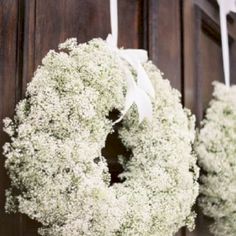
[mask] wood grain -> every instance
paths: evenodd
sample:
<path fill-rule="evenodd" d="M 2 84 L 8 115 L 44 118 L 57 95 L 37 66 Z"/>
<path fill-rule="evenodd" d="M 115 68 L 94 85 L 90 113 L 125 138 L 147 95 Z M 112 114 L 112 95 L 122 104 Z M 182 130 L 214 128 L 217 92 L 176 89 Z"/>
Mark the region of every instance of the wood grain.
<path fill-rule="evenodd" d="M 0 129 L 0 146 L 2 146 L 8 139 L 6 134 L 2 131 L 3 124 L 1 120 L 7 116 L 13 117 L 13 115 L 18 93 L 19 78 L 18 74 L 19 70 L 19 52 L 19 24 L 19 1 L 13 0 L 1 0 L 0 3 L 0 104 L 0 118 L 1 122 Z M 4 159 L 2 155 L 0 157 L 0 235 L 13 236 L 21 235 L 21 222 L 20 224 L 21 217 L 17 214 L 5 214 L 4 206 L 5 204 L 5 190 L 9 185 L 9 180 L 6 174 L 4 167 Z M 1 151 L 2 154 L 2 148 Z"/>
<path fill-rule="evenodd" d="M 224 82 L 221 46 L 220 29 L 218 7 L 213 1 L 193 0 L 188 1 L 183 1 L 183 51 L 183 57 L 184 95 L 184 104 L 191 109 L 196 116 L 198 125 L 204 117 L 205 111 L 208 106 L 209 102 L 212 97 L 212 89 L 213 91 L 212 83 L 214 80 Z M 197 206 L 195 210 L 199 213 L 196 222 L 197 227 L 194 232 L 190 232 L 186 231 L 186 235 L 190 236 L 209 236 L 211 235 L 208 228 L 211 220 L 202 215 L 201 211 Z M 236 62 L 235 41 L 236 40 L 235 33 L 236 25 L 235 16 L 231 15 L 228 19 L 228 25 L 230 44 L 231 63 L 232 65 Z M 231 66 L 232 83 L 235 83 L 236 68 Z"/>
<path fill-rule="evenodd" d="M 181 63 L 182 65 L 181 56 L 181 1 L 172 0 L 158 1 L 154 0 L 150 0 L 148 3 L 148 48 L 150 56 L 153 61 L 160 69 L 165 74 L 165 78 L 169 79 L 173 87 L 178 88 L 176 89 L 181 90 L 182 83 L 181 78 Z"/>
<path fill-rule="evenodd" d="M 183 104 L 189 108 L 197 115 L 198 124 L 203 117 L 205 110 L 211 97 L 212 88 L 211 84 L 213 80 L 223 81 L 221 48 L 218 7 L 214 0 L 119 0 L 119 45 L 128 48 L 143 48 L 147 49 L 152 60 L 165 74 L 173 86 L 181 91 L 183 96 Z M 105 39 L 110 30 L 109 0 L 0 0 L 0 119 L 9 116 L 13 116 L 15 106 L 19 99 L 24 97 L 27 84 L 31 80 L 35 70 L 43 58 L 50 49 L 57 50 L 58 44 L 71 37 L 76 37 L 80 43 L 98 37 Z M 5 197 L 5 190 L 9 183 L 4 166 L 4 158 L 0 157 L 0 236 L 32 236 L 37 235 L 38 224 L 25 216 L 17 214 L 6 215 L 4 211 Z M 117 176 L 122 169 L 117 163 L 117 154 L 129 155 L 119 141 L 116 134 L 109 137 L 103 153 L 107 158 L 112 175 L 113 181 L 118 181 Z M 236 67 L 232 65 L 236 64 L 236 16 L 230 13 L 228 21 L 230 43 L 231 69 L 232 83 L 236 83 Z M 210 221 L 201 215 L 200 209 L 196 208 L 199 214 L 197 220 L 197 226 L 195 231 L 191 233 L 182 228 L 176 236 L 209 236 L 208 226 Z M 2 124 L 1 122 L 0 141 L 1 146 L 8 140 L 6 135 L 2 132 Z"/>

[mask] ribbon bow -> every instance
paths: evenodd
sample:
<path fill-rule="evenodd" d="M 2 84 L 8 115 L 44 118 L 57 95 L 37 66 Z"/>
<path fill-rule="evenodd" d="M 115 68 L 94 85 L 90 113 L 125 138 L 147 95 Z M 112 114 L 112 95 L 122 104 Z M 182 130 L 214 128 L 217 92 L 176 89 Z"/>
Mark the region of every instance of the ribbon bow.
<path fill-rule="evenodd" d="M 229 52 L 228 36 L 227 27 L 227 13 L 228 15 L 231 11 L 236 12 L 236 1 L 234 0 L 217 0 L 220 8 L 220 16 L 221 34 L 222 48 L 223 60 L 224 74 L 225 82 L 226 86 L 230 87 L 230 71 Z"/>
<path fill-rule="evenodd" d="M 117 0 L 110 0 L 110 6 L 111 28 L 112 34 L 109 34 L 106 40 L 107 44 L 109 45 L 111 49 L 117 52 L 120 57 L 129 63 L 132 68 L 136 71 L 137 75 L 137 84 L 132 74 L 128 68 L 125 71 L 127 79 L 127 92 L 125 100 L 125 106 L 121 116 L 118 120 L 113 123 L 116 123 L 122 120 L 124 116 L 132 105 L 134 102 L 137 106 L 139 115 L 139 123 L 141 123 L 146 117 L 149 121 L 152 117 L 152 105 L 150 97 L 154 98 L 155 94 L 151 81 L 150 81 L 146 72 L 142 65 L 144 63 L 148 61 L 147 51 L 139 49 L 120 49 L 117 47 L 118 35 L 118 19 Z"/>

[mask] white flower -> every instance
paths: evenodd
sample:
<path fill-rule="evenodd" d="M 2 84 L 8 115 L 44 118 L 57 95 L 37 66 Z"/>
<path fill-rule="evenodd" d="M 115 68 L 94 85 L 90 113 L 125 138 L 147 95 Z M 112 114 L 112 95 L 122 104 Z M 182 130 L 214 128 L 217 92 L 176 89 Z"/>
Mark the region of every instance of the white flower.
<path fill-rule="evenodd" d="M 130 66 L 110 49 L 105 42 L 99 39 L 95 39 L 85 44 L 78 45 L 74 39 L 70 39 L 60 46 L 63 52 L 50 51 L 43 61 L 43 65 L 38 68 L 32 81 L 28 86 L 25 100 L 18 105 L 14 121 L 6 120 L 5 125 L 6 130 L 12 138 L 12 142 L 5 145 L 6 165 L 12 181 L 11 187 L 8 191 L 6 207 L 8 211 L 17 210 L 42 223 L 43 227 L 39 231 L 41 235 L 62 236 L 76 236 L 80 235 L 91 236 L 172 236 L 180 227 L 187 225 L 192 228 L 194 215 L 191 209 L 198 194 L 198 169 L 196 165 L 196 157 L 191 153 L 194 134 L 194 118 L 181 105 L 178 92 L 172 88 L 167 80 L 163 80 L 160 71 L 150 62 L 143 65 L 153 83 L 157 94 L 156 98 L 153 102 L 153 123 L 145 121 L 139 126 L 137 108 L 133 106 L 125 117 L 118 132 L 124 145 L 132 151 L 131 161 L 123 161 L 125 171 L 122 175 L 125 179 L 124 183 L 116 183 L 110 187 L 110 175 L 106 161 L 101 155 L 101 150 L 104 146 L 108 134 L 113 132 L 112 121 L 108 119 L 109 112 L 115 109 L 122 111 L 124 107 L 126 88 L 125 70 Z"/>
<path fill-rule="evenodd" d="M 203 170 L 203 173 L 201 177 L 201 197 L 199 202 L 204 214 L 212 218 L 216 221 L 211 227 L 211 232 L 218 236 L 236 236 L 236 151 L 236 86 L 232 86 L 229 88 L 222 84 L 215 82 L 214 84 L 215 88 L 213 93 L 214 99 L 210 102 L 210 106 L 207 111 L 205 120 L 203 121 L 196 145 L 196 150 L 199 157 L 199 163 Z"/>

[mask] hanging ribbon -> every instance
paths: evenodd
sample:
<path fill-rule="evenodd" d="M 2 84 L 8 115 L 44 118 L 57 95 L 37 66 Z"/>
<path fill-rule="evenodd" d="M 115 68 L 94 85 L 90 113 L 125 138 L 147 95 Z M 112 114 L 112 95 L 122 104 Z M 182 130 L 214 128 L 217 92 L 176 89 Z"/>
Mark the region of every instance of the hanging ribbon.
<path fill-rule="evenodd" d="M 151 121 L 152 115 L 152 105 L 150 97 L 154 98 L 155 94 L 154 89 L 150 80 L 145 70 L 142 65 L 144 63 L 148 61 L 147 51 L 139 49 L 119 49 L 117 45 L 118 39 L 118 13 L 117 0 L 110 0 L 110 7 L 111 29 L 111 34 L 109 34 L 106 40 L 109 46 L 112 50 L 117 52 L 120 57 L 130 64 L 131 67 L 136 71 L 137 75 L 137 83 L 135 80 L 130 70 L 127 68 L 125 72 L 127 81 L 127 92 L 125 100 L 125 106 L 121 116 L 115 123 L 116 123 L 122 120 L 124 116 L 130 108 L 134 103 L 137 105 L 139 117 L 140 124 L 145 118 Z"/>
<path fill-rule="evenodd" d="M 228 38 L 227 23 L 227 13 L 228 15 L 231 11 L 236 12 L 236 1 L 234 0 L 217 0 L 220 8 L 220 17 L 221 35 L 222 49 L 223 59 L 224 77 L 226 86 L 230 87 L 230 67 L 229 48 Z"/>

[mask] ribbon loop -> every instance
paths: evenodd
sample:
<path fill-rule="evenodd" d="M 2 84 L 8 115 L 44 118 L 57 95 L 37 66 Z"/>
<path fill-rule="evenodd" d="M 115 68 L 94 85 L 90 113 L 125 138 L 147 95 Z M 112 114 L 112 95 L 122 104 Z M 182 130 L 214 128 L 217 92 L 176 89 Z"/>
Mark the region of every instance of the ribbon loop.
<path fill-rule="evenodd" d="M 116 121 L 114 123 L 121 121 L 132 105 L 132 104 L 136 104 L 138 110 L 139 118 L 139 123 L 141 123 L 145 118 L 149 120 L 152 118 L 152 105 L 150 97 L 154 98 L 155 92 L 151 82 L 145 70 L 142 65 L 144 63 L 148 61 L 148 56 L 147 51 L 140 49 L 119 49 L 117 45 L 118 39 L 118 15 L 117 0 L 110 0 L 110 6 L 111 28 L 112 33 L 108 35 L 106 41 L 112 50 L 116 51 L 120 57 L 126 61 L 135 71 L 137 75 L 137 83 L 132 74 L 128 68 L 127 68 L 125 72 L 127 81 L 127 92 L 125 100 L 125 104 L 124 109 L 120 118 Z"/>
<path fill-rule="evenodd" d="M 227 26 L 227 13 L 228 15 L 231 11 L 236 12 L 236 1 L 234 0 L 217 0 L 220 8 L 220 17 L 221 35 L 222 49 L 223 59 L 224 77 L 226 86 L 230 87 L 230 70 L 229 51 L 228 35 Z"/>
<path fill-rule="evenodd" d="M 110 19 L 112 40 L 111 42 L 113 47 L 117 47 L 118 39 L 118 11 L 117 0 L 110 0 Z"/>

